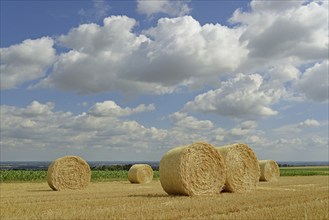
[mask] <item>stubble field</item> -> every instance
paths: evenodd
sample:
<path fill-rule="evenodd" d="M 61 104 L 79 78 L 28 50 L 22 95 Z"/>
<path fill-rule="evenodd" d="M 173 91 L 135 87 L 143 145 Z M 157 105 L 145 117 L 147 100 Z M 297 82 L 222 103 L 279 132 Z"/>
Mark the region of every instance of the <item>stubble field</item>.
<path fill-rule="evenodd" d="M 155 180 L 151 183 L 143 185 L 131 184 L 127 181 L 99 182 L 92 182 L 84 191 L 52 191 L 46 182 L 24 183 L 0 183 L 0 219 L 196 219 L 316 219 L 328 219 L 329 195 L 329 176 L 290 176 L 280 178 L 279 182 L 260 182 L 257 190 L 249 193 L 222 193 L 217 196 L 190 197 L 182 196 L 168 196 L 163 190 L 159 180 Z"/>

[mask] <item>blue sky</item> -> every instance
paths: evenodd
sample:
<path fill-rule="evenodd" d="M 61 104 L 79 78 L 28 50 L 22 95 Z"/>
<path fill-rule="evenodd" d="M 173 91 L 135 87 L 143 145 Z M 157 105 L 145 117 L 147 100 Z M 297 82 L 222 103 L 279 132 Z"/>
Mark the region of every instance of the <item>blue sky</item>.
<path fill-rule="evenodd" d="M 239 142 L 246 143 L 255 150 L 259 159 L 273 159 L 281 161 L 309 161 L 328 160 L 328 1 L 132 1 L 1 1 L 1 160 L 52 160 L 68 154 L 80 155 L 87 160 L 159 160 L 164 153 L 173 147 L 199 141 L 206 141 L 216 146 Z"/>

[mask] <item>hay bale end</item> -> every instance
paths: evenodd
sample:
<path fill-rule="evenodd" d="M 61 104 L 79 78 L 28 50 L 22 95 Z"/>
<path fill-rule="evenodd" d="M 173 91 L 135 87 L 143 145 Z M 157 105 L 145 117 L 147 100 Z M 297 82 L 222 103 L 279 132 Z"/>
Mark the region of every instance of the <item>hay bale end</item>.
<path fill-rule="evenodd" d="M 260 170 L 258 162 L 256 155 L 252 149 L 248 145 L 240 143 L 235 144 L 222 146 L 223 147 L 215 147 L 220 152 L 224 159 L 227 169 L 227 178 L 225 184 L 224 191 L 231 192 L 243 192 L 250 191 L 255 189 L 259 181 L 260 174 Z"/>
<path fill-rule="evenodd" d="M 84 189 L 90 183 L 91 177 L 91 171 L 90 167 L 86 161 L 80 157 L 76 156 L 65 156 L 55 160 L 49 165 L 47 173 L 47 181 L 49 186 L 54 190 L 60 191 L 61 190 L 72 189 L 70 190 Z"/>
<path fill-rule="evenodd" d="M 211 144 L 203 142 L 198 142 L 192 144 L 174 148 L 168 151 L 162 158 L 160 162 L 159 172 L 160 176 L 160 181 L 163 188 L 169 195 L 185 195 L 189 196 L 202 195 L 208 195 L 219 194 L 225 182 L 226 176 L 226 169 L 224 161 L 222 157 Z"/>
<path fill-rule="evenodd" d="M 280 176 L 280 170 L 278 164 L 273 160 L 259 160 L 260 172 L 260 181 L 277 181 Z"/>
<path fill-rule="evenodd" d="M 147 183 L 151 182 L 153 179 L 153 170 L 151 166 L 147 164 L 135 164 L 129 169 L 128 174 L 128 180 L 132 183 L 144 184 Z"/>

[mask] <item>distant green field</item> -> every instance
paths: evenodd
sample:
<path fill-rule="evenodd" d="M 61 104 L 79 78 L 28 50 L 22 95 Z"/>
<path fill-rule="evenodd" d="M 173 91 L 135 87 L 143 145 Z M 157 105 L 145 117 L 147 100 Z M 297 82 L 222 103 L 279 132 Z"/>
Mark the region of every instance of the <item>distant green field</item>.
<path fill-rule="evenodd" d="M 46 181 L 47 175 L 47 171 L 43 170 L 42 171 L 24 170 L 1 170 L 0 173 L 0 182 L 39 182 Z M 93 170 L 92 173 L 91 181 L 110 181 L 127 180 L 128 176 L 128 171 L 124 171 L 120 170 L 116 171 L 102 170 Z M 159 179 L 159 175 L 158 171 L 154 171 L 154 179 Z"/>
<path fill-rule="evenodd" d="M 0 173 L 0 182 L 15 182 L 40 181 L 46 181 L 47 171 L 42 171 L 24 170 L 1 170 Z"/>
<path fill-rule="evenodd" d="M 324 175 L 329 175 L 329 166 L 323 166 L 315 167 L 317 166 L 314 166 L 310 167 L 281 167 L 280 170 L 280 175 L 283 176 L 307 176 Z"/>
<path fill-rule="evenodd" d="M 0 170 L 0 182 L 39 182 L 46 181 L 47 171 L 43 170 L 42 171 L 24 170 Z M 301 176 L 324 175 L 329 175 L 329 166 L 323 166 L 319 167 L 280 167 L 280 176 Z M 93 170 L 92 173 L 91 181 L 95 182 L 98 181 L 110 181 L 127 180 L 128 176 L 128 171 L 120 170 L 115 171 L 109 170 Z M 159 179 L 159 171 L 154 171 L 154 179 Z"/>
<path fill-rule="evenodd" d="M 93 171 L 92 172 L 92 181 L 110 181 L 123 180 L 127 180 L 128 178 L 128 171 L 111 171 L 95 170 Z M 153 179 L 159 179 L 159 173 L 158 171 L 154 171 L 154 174 Z"/>

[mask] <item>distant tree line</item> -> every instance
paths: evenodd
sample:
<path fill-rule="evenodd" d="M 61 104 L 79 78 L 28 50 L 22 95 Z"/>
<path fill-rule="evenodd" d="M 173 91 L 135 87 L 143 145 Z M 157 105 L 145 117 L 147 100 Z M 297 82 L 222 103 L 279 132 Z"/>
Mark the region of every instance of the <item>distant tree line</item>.
<path fill-rule="evenodd" d="M 279 167 L 293 167 L 295 165 L 287 164 L 278 164 Z"/>
<path fill-rule="evenodd" d="M 106 170 L 113 171 L 124 170 L 128 171 L 132 165 L 132 164 L 117 164 L 113 165 L 98 165 L 90 168 L 93 170 Z"/>
<path fill-rule="evenodd" d="M 93 170 L 100 170 L 117 171 L 128 171 L 130 169 L 133 164 L 117 164 L 113 165 L 98 165 L 90 168 Z M 158 167 L 152 167 L 153 170 L 158 170 Z"/>

